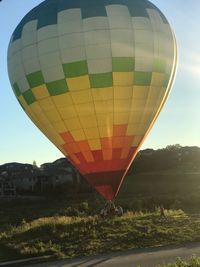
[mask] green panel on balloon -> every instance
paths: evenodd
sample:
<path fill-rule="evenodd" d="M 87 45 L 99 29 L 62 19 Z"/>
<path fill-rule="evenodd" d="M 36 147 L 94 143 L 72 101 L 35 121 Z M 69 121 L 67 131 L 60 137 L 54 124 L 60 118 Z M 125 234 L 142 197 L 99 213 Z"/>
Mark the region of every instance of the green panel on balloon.
<path fill-rule="evenodd" d="M 102 74 L 91 74 L 89 75 L 90 79 L 91 87 L 98 88 L 107 87 L 112 86 L 113 82 L 112 77 L 112 73 L 104 73 Z"/>
<path fill-rule="evenodd" d="M 118 57 L 120 58 L 114 57 L 116 58 L 112 58 L 113 71 L 116 72 L 127 72 L 125 71 L 129 72 L 134 71 L 134 59 L 132 58 Z"/>
<path fill-rule="evenodd" d="M 13 89 L 16 95 L 16 96 L 20 96 L 21 94 L 19 87 L 17 83 L 14 83 L 13 85 Z"/>
<path fill-rule="evenodd" d="M 151 76 L 152 74 L 148 72 L 135 72 L 134 75 L 134 81 L 135 85 L 139 85 L 144 86 L 150 85 L 151 81 Z"/>
<path fill-rule="evenodd" d="M 75 77 L 84 75 L 88 74 L 87 61 L 81 61 L 79 62 L 75 62 L 63 64 L 63 69 L 66 77 Z"/>
<path fill-rule="evenodd" d="M 36 100 L 31 90 L 31 89 L 23 93 L 23 96 L 28 105 L 29 105 L 35 102 Z"/>
<path fill-rule="evenodd" d="M 47 82 L 47 87 L 50 95 L 53 96 L 57 95 L 62 94 L 68 91 L 67 82 L 63 79 L 64 80 L 59 80 L 48 83 Z"/>
<path fill-rule="evenodd" d="M 27 79 L 31 88 L 38 86 L 44 83 L 44 78 L 41 71 L 36 71 L 38 72 L 31 73 L 27 75 Z"/>

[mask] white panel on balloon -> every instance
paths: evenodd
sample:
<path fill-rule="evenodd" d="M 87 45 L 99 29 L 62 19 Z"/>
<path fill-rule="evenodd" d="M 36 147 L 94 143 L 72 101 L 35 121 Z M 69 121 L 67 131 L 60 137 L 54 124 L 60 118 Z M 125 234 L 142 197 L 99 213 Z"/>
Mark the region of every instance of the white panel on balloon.
<path fill-rule="evenodd" d="M 109 27 L 108 18 L 106 17 L 91 17 L 93 18 L 89 18 L 83 19 L 83 30 L 86 31 L 96 30 L 105 29 L 109 29 Z"/>
<path fill-rule="evenodd" d="M 58 66 L 62 64 L 61 62 L 60 55 L 59 51 L 55 51 L 57 52 L 47 53 L 49 54 L 40 55 L 39 60 L 40 60 L 41 68 L 43 69 L 49 67 L 55 66 L 56 65 Z"/>
<path fill-rule="evenodd" d="M 84 43 L 84 34 L 82 33 L 74 33 L 70 34 L 66 34 L 62 36 L 59 36 L 59 45 L 61 50 L 66 49 L 64 48 L 69 48 L 82 46 L 86 45 Z"/>
<path fill-rule="evenodd" d="M 112 56 L 117 57 L 132 57 L 134 56 L 134 52 L 133 43 L 134 45 L 133 31 L 131 30 L 119 29 L 121 30 L 111 30 L 111 42 L 112 52 Z"/>
<path fill-rule="evenodd" d="M 22 36 L 21 38 L 23 47 L 24 46 L 26 46 L 37 43 L 37 20 L 35 20 L 28 22 L 23 28 L 22 32 Z"/>
<path fill-rule="evenodd" d="M 132 24 L 134 29 L 143 29 L 147 30 L 152 31 L 152 27 L 151 22 L 149 18 L 139 17 L 132 17 Z"/>
<path fill-rule="evenodd" d="M 31 58 L 33 59 L 26 60 L 23 62 L 25 73 L 28 74 L 35 72 L 41 69 L 39 58 L 40 57 L 35 57 L 37 58 Z"/>
<path fill-rule="evenodd" d="M 89 59 L 88 59 L 87 63 L 88 65 L 88 72 L 91 74 L 104 73 L 108 72 L 112 72 L 112 63 L 111 56 L 110 58 L 98 59 L 93 60 Z"/>
<path fill-rule="evenodd" d="M 44 27 L 43 27 L 39 29 L 38 28 L 37 34 L 38 42 L 44 40 L 55 37 L 58 35 L 57 30 L 57 25 L 49 25 Z"/>
<path fill-rule="evenodd" d="M 56 65 L 50 68 L 48 68 L 42 69 L 42 71 L 44 78 L 45 82 L 50 82 L 62 79 L 64 79 L 64 74 L 63 70 L 62 65 Z"/>
<path fill-rule="evenodd" d="M 96 59 L 107 58 L 111 57 L 111 50 L 110 43 L 108 44 L 91 45 L 86 46 L 86 51 L 87 59 Z"/>
<path fill-rule="evenodd" d="M 131 19 L 129 11 L 127 7 L 123 5 L 108 5 L 107 7 L 106 5 L 107 16 L 108 14 L 109 28 L 112 29 L 121 29 L 125 28 L 126 29 L 130 29 L 132 28 Z"/>
<path fill-rule="evenodd" d="M 87 45 L 94 44 L 109 43 L 110 45 L 110 34 L 109 30 L 95 30 L 93 31 L 89 31 L 84 33 L 85 40 L 85 44 Z"/>
<path fill-rule="evenodd" d="M 61 57 L 62 63 L 70 63 L 78 61 L 85 60 L 86 58 L 86 53 L 85 48 L 84 46 L 80 47 L 82 46 L 73 48 L 68 48 L 60 50 Z"/>
<path fill-rule="evenodd" d="M 20 89 L 20 90 L 22 93 L 30 89 L 30 87 L 27 80 L 25 76 L 21 76 L 18 80 L 17 78 L 17 83 Z"/>
<path fill-rule="evenodd" d="M 40 55 L 45 54 L 52 52 L 57 51 L 59 50 L 59 46 L 58 39 L 57 37 L 53 37 L 53 38 L 46 39 L 39 42 L 38 45 L 38 51 Z"/>

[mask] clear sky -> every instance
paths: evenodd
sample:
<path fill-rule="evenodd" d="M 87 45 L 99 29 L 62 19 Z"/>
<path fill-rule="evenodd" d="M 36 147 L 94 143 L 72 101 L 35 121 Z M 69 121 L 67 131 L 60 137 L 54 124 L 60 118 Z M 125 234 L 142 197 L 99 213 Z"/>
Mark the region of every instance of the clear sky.
<path fill-rule="evenodd" d="M 171 93 L 158 119 L 151 132 L 141 148 L 162 148 L 168 145 L 177 143 L 183 146 L 200 146 L 200 42 L 200 0 L 152 0 L 153 3 L 164 13 L 171 25 L 176 35 L 179 52 L 179 63 L 175 82 Z M 18 1 L 10 0 L 3 0 L 0 3 L 0 23 L 1 27 L 0 48 L 0 115 L 0 165 L 9 162 L 23 162 L 32 163 L 34 159 L 38 164 L 53 161 L 63 156 L 45 136 L 37 129 L 24 112 L 19 105 L 12 91 L 9 81 L 7 71 L 7 48 L 10 37 L 15 28 L 25 14 L 35 6 L 42 2 L 42 0 L 22 0 Z"/>

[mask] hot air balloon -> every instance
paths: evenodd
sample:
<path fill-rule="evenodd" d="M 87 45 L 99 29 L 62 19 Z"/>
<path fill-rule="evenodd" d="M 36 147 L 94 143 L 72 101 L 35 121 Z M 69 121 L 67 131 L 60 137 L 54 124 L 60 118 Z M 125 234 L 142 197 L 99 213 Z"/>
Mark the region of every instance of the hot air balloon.
<path fill-rule="evenodd" d="M 135 157 L 137 152 L 160 112 L 167 98 L 175 75 L 177 56 L 175 37 L 168 22 L 159 9 L 147 0 L 46 0 L 33 9 L 24 17 L 16 28 L 10 40 L 8 51 L 8 69 L 10 81 L 14 92 L 21 106 L 35 124 L 55 145 L 70 161 L 93 187 L 107 200 L 113 200 L 117 194 L 128 169 Z"/>

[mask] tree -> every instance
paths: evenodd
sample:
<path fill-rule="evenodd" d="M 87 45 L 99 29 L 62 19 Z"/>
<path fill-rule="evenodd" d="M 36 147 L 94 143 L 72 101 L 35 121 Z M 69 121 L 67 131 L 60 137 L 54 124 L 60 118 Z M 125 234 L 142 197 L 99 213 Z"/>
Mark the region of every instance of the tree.
<path fill-rule="evenodd" d="M 36 161 L 34 159 L 33 162 L 33 166 L 34 168 L 38 168 L 37 165 Z"/>

